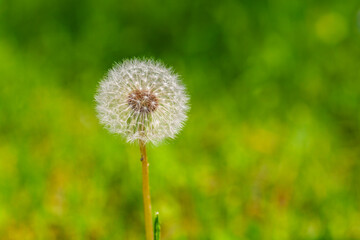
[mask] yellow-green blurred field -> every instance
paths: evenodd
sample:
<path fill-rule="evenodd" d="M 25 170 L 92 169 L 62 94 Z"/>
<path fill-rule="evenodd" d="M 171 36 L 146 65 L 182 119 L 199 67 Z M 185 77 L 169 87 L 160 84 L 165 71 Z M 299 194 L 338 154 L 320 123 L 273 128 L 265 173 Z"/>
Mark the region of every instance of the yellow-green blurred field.
<path fill-rule="evenodd" d="M 124 1 L 110 0 L 51 1 L 41 0 L 0 0 L 0 240 L 65 240 L 70 239 L 108 240 L 144 239 L 140 154 L 137 146 L 126 144 L 121 137 L 112 135 L 102 128 L 96 117 L 94 96 L 98 83 L 114 62 L 133 57 L 153 57 L 163 61 L 181 75 L 191 97 L 191 109 L 188 122 L 177 139 L 149 149 L 151 191 L 153 210 L 160 212 L 163 240 L 302 239 L 360 239 L 360 17 L 358 0 L 300 1 L 273 0 L 175 1 L 145 0 Z"/>

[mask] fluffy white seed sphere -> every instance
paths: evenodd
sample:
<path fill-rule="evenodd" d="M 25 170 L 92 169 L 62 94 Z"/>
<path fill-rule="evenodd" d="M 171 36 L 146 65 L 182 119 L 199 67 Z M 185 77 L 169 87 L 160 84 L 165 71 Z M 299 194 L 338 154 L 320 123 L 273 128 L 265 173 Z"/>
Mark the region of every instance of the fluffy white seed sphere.
<path fill-rule="evenodd" d="M 126 60 L 120 64 L 115 65 L 108 73 L 106 77 L 101 81 L 95 98 L 97 103 L 96 107 L 100 121 L 110 132 L 123 135 L 129 143 L 138 140 L 145 142 L 151 142 L 156 144 L 166 138 L 174 138 L 181 129 L 184 122 L 187 118 L 186 114 L 189 108 L 188 103 L 189 99 L 185 91 L 184 87 L 179 80 L 178 75 L 174 74 L 171 69 L 166 68 L 163 64 L 157 61 L 132 59 L 133 60 Z"/>

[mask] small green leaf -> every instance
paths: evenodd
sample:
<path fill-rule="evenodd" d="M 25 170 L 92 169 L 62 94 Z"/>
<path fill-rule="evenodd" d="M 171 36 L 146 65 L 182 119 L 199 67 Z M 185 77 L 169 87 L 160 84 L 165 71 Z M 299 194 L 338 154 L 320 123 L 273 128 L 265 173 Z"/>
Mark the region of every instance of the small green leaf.
<path fill-rule="evenodd" d="M 160 240 L 160 227 L 159 216 L 159 212 L 156 212 L 155 216 L 154 227 L 154 240 Z"/>

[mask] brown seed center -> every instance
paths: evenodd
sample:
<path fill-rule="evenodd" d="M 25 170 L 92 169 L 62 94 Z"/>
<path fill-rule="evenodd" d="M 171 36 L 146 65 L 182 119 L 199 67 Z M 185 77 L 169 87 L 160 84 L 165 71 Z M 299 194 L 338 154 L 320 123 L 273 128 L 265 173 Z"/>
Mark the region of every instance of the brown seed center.
<path fill-rule="evenodd" d="M 137 89 L 135 90 L 129 94 L 128 99 L 128 103 L 129 105 L 134 111 L 142 113 L 149 113 L 155 111 L 158 106 L 158 100 L 156 96 L 150 91 L 144 90 L 139 90 Z"/>

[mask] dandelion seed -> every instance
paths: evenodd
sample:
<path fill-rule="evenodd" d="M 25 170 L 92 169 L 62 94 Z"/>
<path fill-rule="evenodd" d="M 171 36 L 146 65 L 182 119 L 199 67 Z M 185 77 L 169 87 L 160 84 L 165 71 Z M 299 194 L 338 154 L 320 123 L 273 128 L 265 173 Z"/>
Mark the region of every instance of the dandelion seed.
<path fill-rule="evenodd" d="M 157 143 L 161 142 L 164 138 L 174 138 L 181 129 L 184 122 L 187 118 L 186 114 L 188 110 L 188 97 L 183 86 L 179 80 L 178 75 L 174 74 L 172 70 L 167 68 L 159 62 L 150 60 L 144 60 L 132 59 L 116 65 L 110 70 L 105 78 L 100 83 L 96 97 L 98 116 L 101 122 L 110 132 L 123 135 L 130 142 L 138 141 Z"/>

